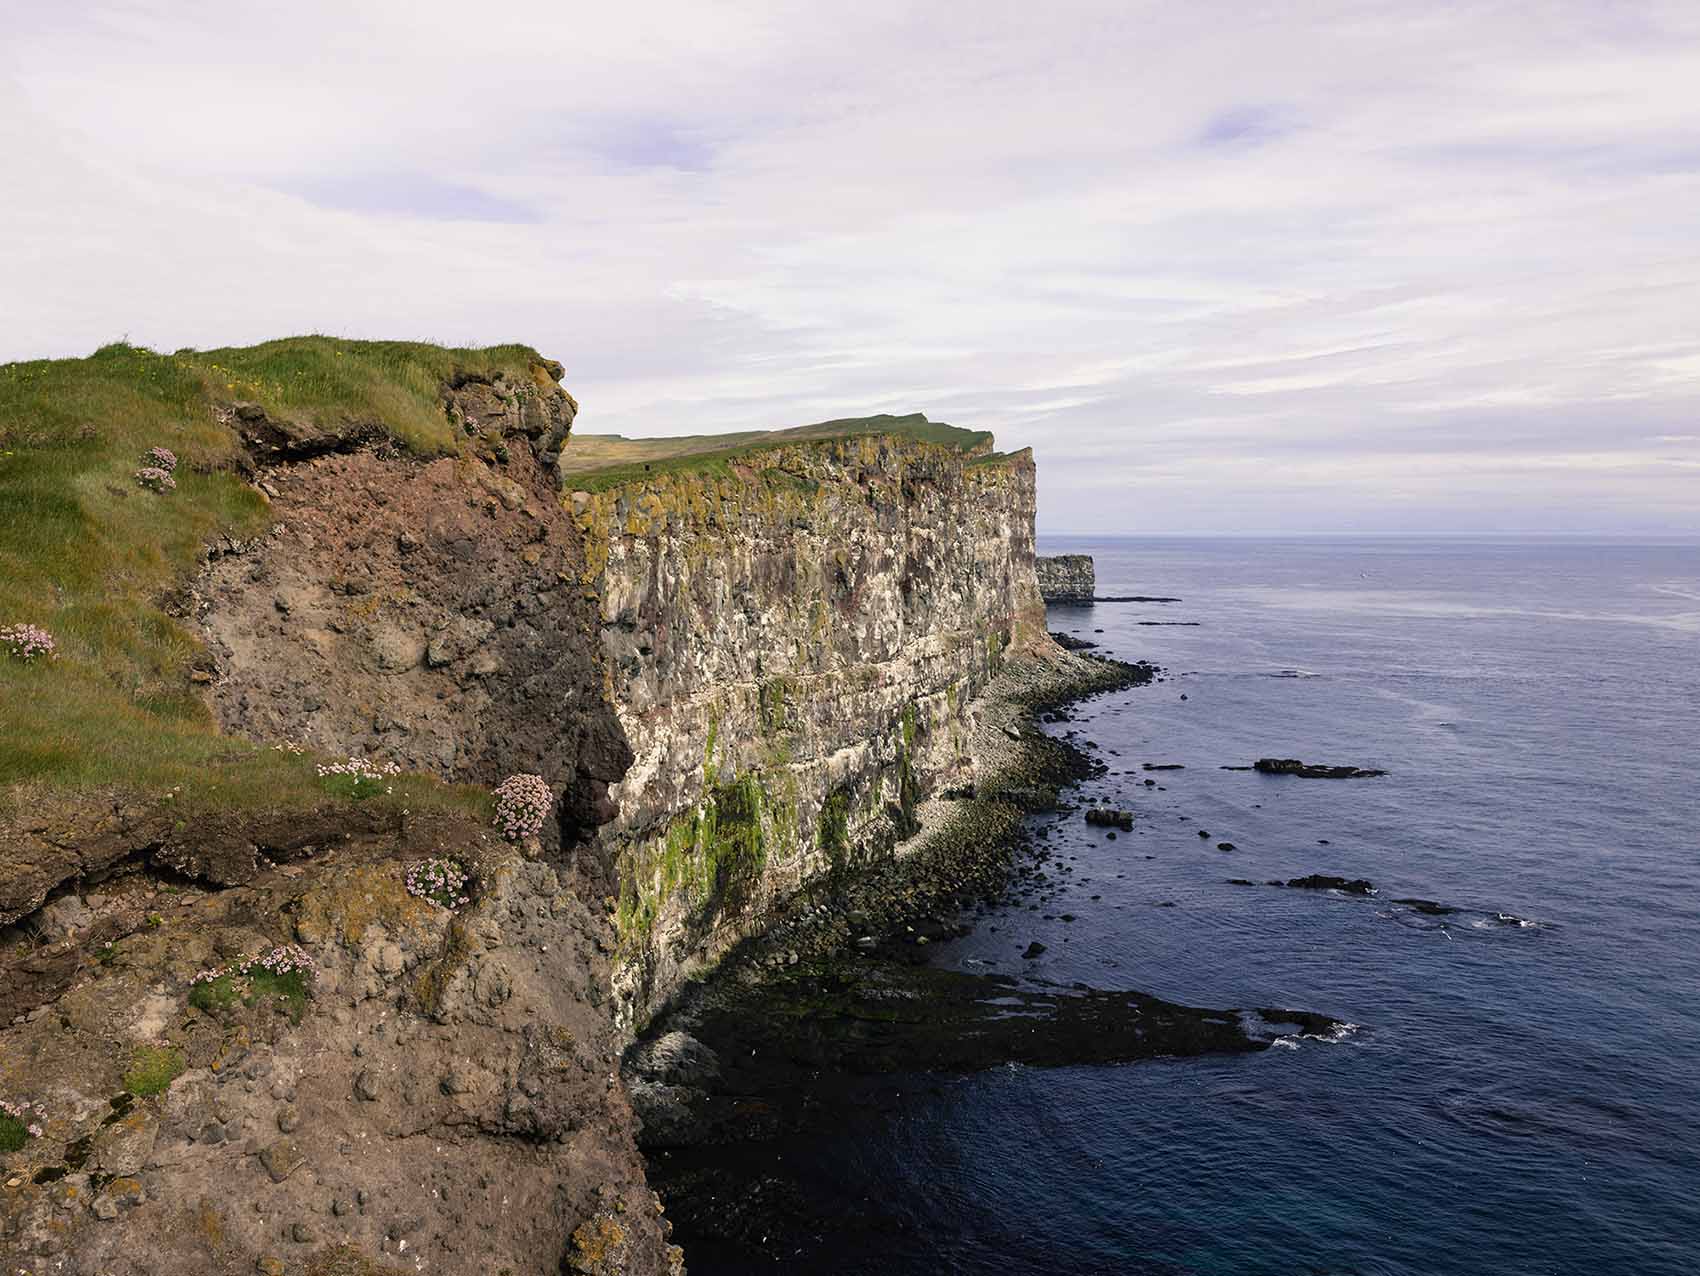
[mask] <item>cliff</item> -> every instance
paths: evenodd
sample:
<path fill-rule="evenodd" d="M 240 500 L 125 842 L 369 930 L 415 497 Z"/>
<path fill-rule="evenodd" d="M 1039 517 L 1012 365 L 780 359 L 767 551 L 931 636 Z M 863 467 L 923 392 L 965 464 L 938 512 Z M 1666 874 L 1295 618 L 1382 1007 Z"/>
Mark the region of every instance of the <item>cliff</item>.
<path fill-rule="evenodd" d="M 680 1267 L 634 1144 L 635 1118 L 614 1073 L 623 1043 L 610 1016 L 610 880 L 589 836 L 631 756 L 604 693 L 596 610 L 582 592 L 583 545 L 550 473 L 576 411 L 555 364 L 520 346 L 477 351 L 309 338 L 210 354 L 110 348 L 87 360 L 0 367 L 0 621 L 41 626 L 56 650 L 27 657 L 0 647 L 0 962 L 0 1249 L 7 1272 L 185 1273 L 664 1272 Z M 514 771 L 545 775 L 557 818 L 512 839 L 495 826 L 490 786 Z"/>
<path fill-rule="evenodd" d="M 619 997 L 627 1020 L 641 1019 L 684 980 L 761 925 L 768 908 L 817 878 L 887 856 L 916 830 L 916 805 L 934 790 L 972 784 L 974 700 L 1012 651 L 1043 640 L 1043 610 L 1033 579 L 1034 468 L 1030 454 L 994 455 L 988 436 L 958 432 L 915 417 L 842 422 L 737 443 L 737 453 L 675 451 L 675 465 L 660 472 L 609 467 L 591 443 L 562 473 L 585 540 L 588 590 L 598 598 L 609 695 L 636 759 L 611 796 L 618 811 L 598 837 L 618 866 Z"/>
<path fill-rule="evenodd" d="M 1087 555 L 1038 556 L 1035 563 L 1038 587 L 1046 604 L 1082 604 L 1091 602 L 1095 594 L 1095 571 L 1093 559 Z"/>
<path fill-rule="evenodd" d="M 1033 459 L 993 453 L 990 436 L 905 416 L 708 439 L 576 439 L 561 367 L 524 346 L 471 350 L 302 338 L 247 349 L 163 354 L 117 345 L 84 360 L 0 366 L 0 626 L 41 626 L 55 649 L 0 644 L 0 1248 L 8 1270 L 127 1273 L 674 1272 L 683 1261 L 646 1179 L 619 1059 L 634 1025 L 808 887 L 905 860 L 917 829 L 982 778 L 986 741 L 1010 743 L 1014 726 L 984 722 L 975 698 L 1022 652 L 1054 660 L 1033 573 Z M 541 775 L 551 817 L 521 832 L 499 819 L 492 786 L 520 772 Z"/>

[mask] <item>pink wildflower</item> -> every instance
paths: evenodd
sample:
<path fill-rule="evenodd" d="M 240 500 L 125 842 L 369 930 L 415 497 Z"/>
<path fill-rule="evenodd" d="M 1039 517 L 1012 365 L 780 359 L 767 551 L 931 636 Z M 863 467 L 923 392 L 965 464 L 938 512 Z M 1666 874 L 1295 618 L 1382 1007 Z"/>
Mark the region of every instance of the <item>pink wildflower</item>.
<path fill-rule="evenodd" d="M 409 893 L 452 909 L 471 902 L 467 889 L 471 877 L 459 861 L 446 857 L 438 857 L 414 864 L 406 873 L 405 884 Z"/>
<path fill-rule="evenodd" d="M 10 647 L 10 654 L 27 661 L 39 655 L 46 655 L 50 658 L 54 657 L 56 646 L 54 639 L 47 631 L 33 624 L 0 626 L 0 646 Z"/>
<path fill-rule="evenodd" d="M 515 841 L 540 833 L 554 804 L 554 797 L 547 783 L 541 776 L 533 774 L 518 774 L 507 777 L 494 792 L 496 800 L 496 824 L 508 840 Z"/>
<path fill-rule="evenodd" d="M 141 486 L 162 494 L 175 489 L 176 484 L 169 471 L 157 466 L 146 466 L 135 472 L 135 478 Z"/>

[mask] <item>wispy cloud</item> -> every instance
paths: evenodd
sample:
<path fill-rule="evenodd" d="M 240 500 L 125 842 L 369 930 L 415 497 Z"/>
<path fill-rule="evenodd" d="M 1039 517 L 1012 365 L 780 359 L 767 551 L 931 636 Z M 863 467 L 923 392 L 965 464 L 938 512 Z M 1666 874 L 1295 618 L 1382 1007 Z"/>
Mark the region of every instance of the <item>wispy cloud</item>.
<path fill-rule="evenodd" d="M 535 223 L 543 220 L 538 210 L 479 188 L 420 173 L 379 173 L 375 172 L 279 181 L 276 187 L 326 209 L 430 220 L 519 223 Z"/>
<path fill-rule="evenodd" d="M 1294 126 L 1279 108 L 1255 105 L 1244 105 L 1229 108 L 1209 118 L 1197 137 L 1201 144 L 1212 147 L 1256 145 L 1274 140 L 1293 131 Z"/>
<path fill-rule="evenodd" d="M 672 433 L 771 426 L 891 408 L 989 428 L 1041 458 L 1041 526 L 1053 530 L 1700 530 L 1692 443 L 1700 413 L 1700 135 L 1700 10 L 1686 0 L 1556 0 L 1540 9 L 1356 0 L 1283 8 L 1092 0 L 954 8 L 872 0 L 822 21 L 818 7 L 767 0 L 607 9 L 518 0 L 470 20 L 446 0 L 319 0 L 228 8 L 214 24 L 174 0 L 70 0 L 13 14 L 0 55 L 0 143 L 18 180 L 0 202 L 0 241 L 9 247 L 0 358 L 83 352 L 121 332 L 163 348 L 231 343 L 303 330 L 476 342 L 527 340 L 566 362 L 587 430 Z"/>

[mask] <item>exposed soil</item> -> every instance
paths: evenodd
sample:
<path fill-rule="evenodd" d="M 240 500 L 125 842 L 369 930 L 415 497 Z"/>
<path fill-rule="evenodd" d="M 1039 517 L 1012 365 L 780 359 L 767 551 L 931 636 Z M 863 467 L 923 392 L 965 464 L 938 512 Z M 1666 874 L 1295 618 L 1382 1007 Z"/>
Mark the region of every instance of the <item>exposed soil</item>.
<path fill-rule="evenodd" d="M 496 455 L 418 463 L 372 451 L 330 452 L 305 462 L 263 469 L 258 479 L 272 495 L 276 523 L 265 539 L 217 546 L 198 585 L 198 609 L 212 656 L 210 696 L 223 728 L 262 741 L 292 740 L 331 753 L 364 755 L 452 779 L 492 785 L 513 772 L 540 772 L 561 792 L 567 841 L 613 815 L 606 787 L 623 776 L 632 754 L 602 691 L 591 607 L 582 587 L 583 556 L 577 529 L 560 508 L 551 477 L 532 459 L 529 444 L 517 439 Z"/>

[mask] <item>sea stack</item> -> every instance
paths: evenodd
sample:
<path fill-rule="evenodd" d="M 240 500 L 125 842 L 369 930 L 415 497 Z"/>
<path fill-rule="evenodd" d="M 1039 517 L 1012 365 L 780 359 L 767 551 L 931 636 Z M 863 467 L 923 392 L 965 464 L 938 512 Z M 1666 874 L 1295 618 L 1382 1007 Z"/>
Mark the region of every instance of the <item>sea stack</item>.
<path fill-rule="evenodd" d="M 1095 594 L 1095 571 L 1093 559 L 1087 555 L 1072 554 L 1052 556 L 1037 556 L 1035 562 L 1040 592 L 1046 604 L 1084 604 L 1092 602 Z"/>

